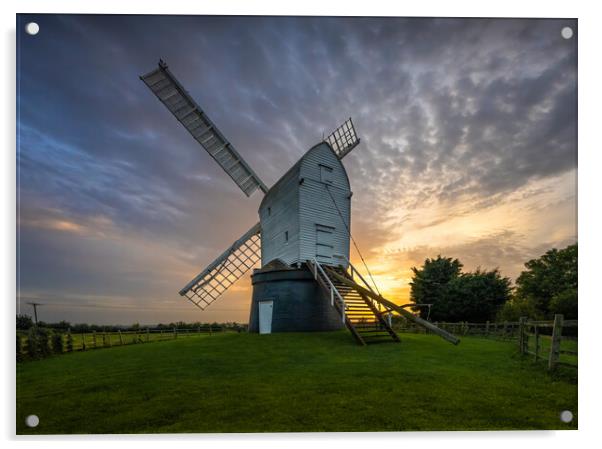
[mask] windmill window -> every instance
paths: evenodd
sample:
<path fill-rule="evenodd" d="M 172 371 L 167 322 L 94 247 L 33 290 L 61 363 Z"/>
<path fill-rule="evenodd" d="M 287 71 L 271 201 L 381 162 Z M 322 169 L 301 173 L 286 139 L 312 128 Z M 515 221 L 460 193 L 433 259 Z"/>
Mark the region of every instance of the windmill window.
<path fill-rule="evenodd" d="M 271 207 L 269 207 L 267 208 L 268 216 L 271 216 Z"/>
<path fill-rule="evenodd" d="M 333 184 L 333 168 L 323 165 L 319 164 L 320 170 L 320 178 L 321 182 L 329 184 Z"/>
<path fill-rule="evenodd" d="M 289 239 L 289 235 L 288 231 L 285 231 L 285 242 L 288 243 Z"/>

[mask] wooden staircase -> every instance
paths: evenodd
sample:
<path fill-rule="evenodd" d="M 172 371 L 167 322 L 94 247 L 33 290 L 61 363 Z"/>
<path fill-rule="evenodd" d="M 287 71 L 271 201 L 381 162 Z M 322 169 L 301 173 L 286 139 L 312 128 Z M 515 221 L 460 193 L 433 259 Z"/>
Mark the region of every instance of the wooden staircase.
<path fill-rule="evenodd" d="M 345 284 L 329 275 L 332 282 L 344 299 L 346 306 L 346 314 L 348 323 L 348 327 L 353 326 L 362 344 L 369 344 L 389 342 L 400 342 L 400 339 L 380 312 L 370 299 L 350 286 Z M 324 268 L 328 275 L 332 270 L 348 278 L 346 272 L 328 266 Z"/>
<path fill-rule="evenodd" d="M 323 290 L 329 295 L 331 304 L 339 313 L 343 321 L 358 343 L 362 345 L 384 342 L 400 342 L 399 337 L 392 329 L 384 316 L 395 313 L 411 321 L 432 333 L 455 345 L 459 344 L 460 340 L 455 336 L 405 309 L 407 306 L 400 306 L 386 299 L 372 289 L 363 277 L 347 259 L 349 272 L 342 267 L 334 267 L 320 264 L 317 260 L 307 260 L 307 265 Z M 361 281 L 363 285 L 359 284 L 356 280 Z"/>
<path fill-rule="evenodd" d="M 348 273 L 342 269 L 319 264 L 315 261 L 308 261 L 308 266 L 321 287 L 330 298 L 332 304 L 342 316 L 346 326 L 350 331 L 358 344 L 363 345 L 390 342 L 400 342 L 399 338 L 372 300 L 359 290 L 353 287 L 355 283 Z M 346 283 L 342 282 L 338 276 L 343 276 L 352 282 Z"/>

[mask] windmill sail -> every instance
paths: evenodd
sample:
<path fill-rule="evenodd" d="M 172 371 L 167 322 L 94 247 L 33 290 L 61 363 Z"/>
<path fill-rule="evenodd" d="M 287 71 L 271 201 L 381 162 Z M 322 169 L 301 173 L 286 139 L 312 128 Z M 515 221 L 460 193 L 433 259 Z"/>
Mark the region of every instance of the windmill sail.
<path fill-rule="evenodd" d="M 257 223 L 198 275 L 180 291 L 180 295 L 185 296 L 198 307 L 203 310 L 217 299 L 235 282 L 259 262 L 261 257 L 260 238 L 260 224 Z"/>
<path fill-rule="evenodd" d="M 358 139 L 351 117 L 343 123 L 343 124 L 327 137 L 323 140 L 328 143 L 329 143 L 337 155 L 340 160 L 361 142 L 359 138 Z"/>
<path fill-rule="evenodd" d="M 157 69 L 145 75 L 140 78 L 196 140 L 217 162 L 248 197 L 258 188 L 265 193 L 268 189 L 235 149 L 172 74 L 169 70 L 167 64 L 161 60 Z"/>

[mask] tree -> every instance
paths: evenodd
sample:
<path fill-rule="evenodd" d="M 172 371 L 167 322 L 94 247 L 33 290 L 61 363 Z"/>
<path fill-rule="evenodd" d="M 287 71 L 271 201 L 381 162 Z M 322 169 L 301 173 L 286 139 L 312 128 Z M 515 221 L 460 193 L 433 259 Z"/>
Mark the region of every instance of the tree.
<path fill-rule="evenodd" d="M 75 333 L 89 333 L 90 329 L 90 327 L 88 324 L 84 323 L 79 323 L 74 325 L 73 324 L 72 331 Z"/>
<path fill-rule="evenodd" d="M 518 321 L 522 317 L 536 318 L 535 310 L 532 304 L 527 301 L 520 299 L 515 296 L 503 305 L 498 312 L 496 319 L 501 322 L 506 321 Z"/>
<path fill-rule="evenodd" d="M 578 294 L 577 289 L 568 289 L 552 297 L 549 307 L 552 314 L 563 314 L 565 319 L 577 319 L 578 305 Z"/>
<path fill-rule="evenodd" d="M 541 257 L 529 261 L 524 265 L 527 269 L 520 274 L 516 281 L 516 296 L 518 301 L 526 301 L 531 305 L 535 312 L 537 318 L 550 318 L 558 310 L 565 310 L 576 317 L 577 311 L 577 273 L 578 267 L 577 262 L 578 248 L 576 243 L 561 250 L 553 249 L 548 251 Z"/>
<path fill-rule="evenodd" d="M 33 322 L 30 316 L 22 314 L 20 314 L 16 316 L 16 328 L 20 330 L 27 330 L 32 327 L 33 327 Z"/>
<path fill-rule="evenodd" d="M 444 258 L 439 255 L 436 259 L 426 259 L 424 264 L 420 269 L 412 268 L 414 275 L 411 284 L 411 300 L 417 304 L 432 304 L 428 318 L 433 321 L 465 321 L 482 322 L 494 319 L 499 310 L 511 297 L 511 284 L 508 278 L 502 277 L 498 269 L 489 271 L 478 268 L 475 272 L 461 273 L 462 264 L 458 259 Z M 420 310 L 421 316 L 425 318 L 429 311 L 424 307 L 415 309 Z"/>
<path fill-rule="evenodd" d="M 478 268 L 475 272 L 464 273 L 453 279 L 448 283 L 444 300 L 433 306 L 432 315 L 433 319 L 439 315 L 450 321 L 460 321 L 483 322 L 494 319 L 499 309 L 511 298 L 511 284 L 509 278 L 502 277 L 498 269 L 488 271 Z"/>
<path fill-rule="evenodd" d="M 411 267 L 414 274 L 411 284 L 410 297 L 411 301 L 417 304 L 433 304 L 433 308 L 430 318 L 434 320 L 442 320 L 443 315 L 438 315 L 436 311 L 437 305 L 444 302 L 448 283 L 459 276 L 461 271 L 462 265 L 458 259 L 444 258 L 438 255 L 436 259 L 431 259 L 427 258 L 421 268 Z M 426 308 L 415 308 L 415 310 L 420 310 L 421 317 L 426 318 L 428 311 Z"/>

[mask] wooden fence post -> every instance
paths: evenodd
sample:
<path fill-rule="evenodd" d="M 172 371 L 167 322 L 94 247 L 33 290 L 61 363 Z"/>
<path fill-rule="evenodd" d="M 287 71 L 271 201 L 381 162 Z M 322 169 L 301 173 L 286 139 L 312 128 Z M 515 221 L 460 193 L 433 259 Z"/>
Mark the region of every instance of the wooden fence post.
<path fill-rule="evenodd" d="M 85 337 L 85 333 L 82 333 L 82 350 L 85 351 L 86 349 Z"/>
<path fill-rule="evenodd" d="M 120 345 L 123 345 L 123 338 L 121 330 L 118 330 L 119 335 Z"/>
<path fill-rule="evenodd" d="M 160 332 L 160 340 L 164 339 L 163 338 L 163 329 L 161 329 Z"/>
<path fill-rule="evenodd" d="M 525 352 L 525 329 L 526 317 L 520 317 L 519 320 L 519 352 L 522 354 L 526 353 Z M 506 322 L 505 324 L 505 329 L 506 327 Z"/>
<path fill-rule="evenodd" d="M 175 326 L 173 329 L 173 334 L 175 340 L 177 337 L 177 332 Z"/>
<path fill-rule="evenodd" d="M 563 314 L 556 314 L 554 317 L 554 325 L 552 334 L 552 338 L 549 357 L 548 368 L 550 370 L 554 370 L 557 364 L 559 359 L 561 338 L 562 336 L 563 318 Z"/>
<path fill-rule="evenodd" d="M 485 335 L 488 336 L 489 334 L 490 321 L 486 321 L 485 331 Z"/>
<path fill-rule="evenodd" d="M 146 333 L 146 341 L 149 342 L 149 329 L 147 326 Z"/>
<path fill-rule="evenodd" d="M 107 346 L 106 339 L 106 332 L 103 332 L 102 337 L 102 345 L 103 347 Z"/>
<path fill-rule="evenodd" d="M 112 347 L 112 332 L 109 332 L 108 339 L 108 346 L 111 347 Z"/>
<path fill-rule="evenodd" d="M 96 350 L 97 347 L 97 342 L 96 335 L 96 331 L 94 331 L 92 332 L 93 336 L 93 345 Z"/>
<path fill-rule="evenodd" d="M 210 323 L 209 328 L 209 333 L 211 337 L 212 334 L 212 327 Z"/>

